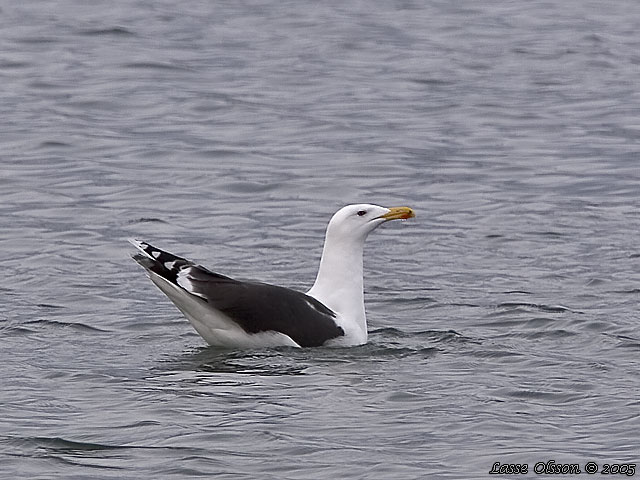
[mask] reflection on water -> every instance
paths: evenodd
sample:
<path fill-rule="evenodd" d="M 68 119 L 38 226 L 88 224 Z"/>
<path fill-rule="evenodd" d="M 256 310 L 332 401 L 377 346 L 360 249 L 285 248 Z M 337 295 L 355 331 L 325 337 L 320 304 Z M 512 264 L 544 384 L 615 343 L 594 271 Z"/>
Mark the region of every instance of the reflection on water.
<path fill-rule="evenodd" d="M 309 374 L 308 370 L 320 367 L 331 369 L 337 364 L 356 364 L 364 362 L 383 362 L 393 358 L 400 358 L 414 356 L 420 361 L 433 356 L 446 349 L 446 344 L 461 341 L 473 341 L 451 330 L 446 332 L 428 331 L 409 334 L 393 328 L 373 330 L 369 343 L 358 347 L 344 348 L 323 347 L 304 349 L 285 347 L 242 351 L 223 349 L 216 347 L 204 347 L 188 352 L 183 352 L 171 359 L 166 359 L 158 366 L 161 371 L 191 371 L 215 373 L 226 373 L 244 375 L 302 375 Z M 445 344 L 444 348 L 438 347 L 439 342 Z"/>
<path fill-rule="evenodd" d="M 246 352 L 220 349 L 213 347 L 204 347 L 193 352 L 181 354 L 178 359 L 168 362 L 166 366 L 176 370 L 183 370 L 214 373 L 226 373 L 244 375 L 302 375 L 308 367 L 292 357 L 292 349 L 288 348 L 250 351 Z"/>

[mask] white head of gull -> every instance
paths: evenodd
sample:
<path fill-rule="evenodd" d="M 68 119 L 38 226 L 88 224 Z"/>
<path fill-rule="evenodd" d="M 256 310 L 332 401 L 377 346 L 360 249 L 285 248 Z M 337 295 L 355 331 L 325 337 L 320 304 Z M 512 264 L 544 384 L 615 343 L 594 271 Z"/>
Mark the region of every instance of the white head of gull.
<path fill-rule="evenodd" d="M 347 205 L 336 212 L 328 224 L 320 266 L 315 283 L 307 294 L 321 302 L 337 314 L 336 322 L 344 329 L 345 335 L 332 341 L 336 344 L 356 345 L 366 343 L 368 335 L 364 303 L 363 254 L 365 241 L 368 235 L 380 225 L 390 220 L 411 218 L 415 214 L 409 207 L 395 207 L 389 208 L 368 204 Z"/>
<path fill-rule="evenodd" d="M 130 241 L 140 251 L 132 257 L 146 270 L 152 281 L 179 309 L 203 338 L 212 345 L 230 348 L 255 348 L 279 346 L 307 347 L 324 345 L 349 346 L 367 343 L 367 333 L 363 287 L 363 248 L 368 234 L 380 225 L 390 220 L 415 217 L 413 210 L 407 207 L 387 208 L 369 204 L 345 206 L 333 216 L 327 228 L 323 252 L 316 280 L 312 288 L 306 294 L 283 287 L 256 282 L 239 281 L 211 271 L 191 261 L 137 240 Z"/>

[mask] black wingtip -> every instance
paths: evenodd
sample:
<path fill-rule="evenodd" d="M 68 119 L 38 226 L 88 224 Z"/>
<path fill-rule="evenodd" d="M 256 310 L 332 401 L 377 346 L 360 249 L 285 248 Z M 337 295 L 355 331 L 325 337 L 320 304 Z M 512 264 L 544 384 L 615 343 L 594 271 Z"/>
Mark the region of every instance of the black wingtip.
<path fill-rule="evenodd" d="M 132 258 L 139 264 L 148 271 L 157 274 L 170 282 L 177 285 L 177 277 L 180 271 L 185 267 L 195 265 L 191 261 L 160 249 L 146 242 L 133 239 L 128 240 L 140 251 L 132 255 Z"/>
<path fill-rule="evenodd" d="M 135 253 L 130 256 L 134 260 L 143 267 L 148 270 L 151 270 L 152 268 L 157 262 L 156 262 L 145 255 L 141 253 Z"/>

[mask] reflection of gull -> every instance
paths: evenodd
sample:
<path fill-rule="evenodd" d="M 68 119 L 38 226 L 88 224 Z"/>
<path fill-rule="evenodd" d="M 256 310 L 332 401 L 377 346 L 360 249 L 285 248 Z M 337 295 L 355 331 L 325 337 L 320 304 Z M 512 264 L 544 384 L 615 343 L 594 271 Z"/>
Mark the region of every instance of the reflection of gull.
<path fill-rule="evenodd" d="M 247 348 L 267 346 L 290 346 L 301 347 L 327 345 L 359 345 L 367 342 L 367 334 L 363 290 L 363 248 L 367 235 L 384 222 L 395 219 L 406 219 L 414 216 L 413 210 L 407 207 L 388 208 L 367 204 L 345 206 L 333 216 L 327 228 L 324 248 L 315 284 L 306 294 L 282 287 L 256 282 L 243 282 L 212 272 L 201 266 L 141 241 L 130 241 L 141 251 L 132 257 L 146 269 L 151 279 L 183 313 L 202 337 L 211 345 L 228 347 Z"/>

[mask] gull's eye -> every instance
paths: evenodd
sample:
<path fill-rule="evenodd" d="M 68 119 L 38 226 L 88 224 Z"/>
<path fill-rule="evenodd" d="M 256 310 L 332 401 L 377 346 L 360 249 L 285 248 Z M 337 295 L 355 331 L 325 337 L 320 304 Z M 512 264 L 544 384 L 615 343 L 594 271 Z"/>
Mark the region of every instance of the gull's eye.
<path fill-rule="evenodd" d="M 358 217 L 359 216 L 362 216 L 366 215 L 367 211 L 365 210 L 361 210 L 357 212 Z"/>

